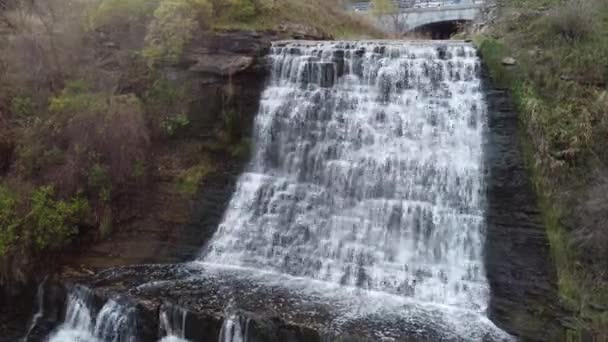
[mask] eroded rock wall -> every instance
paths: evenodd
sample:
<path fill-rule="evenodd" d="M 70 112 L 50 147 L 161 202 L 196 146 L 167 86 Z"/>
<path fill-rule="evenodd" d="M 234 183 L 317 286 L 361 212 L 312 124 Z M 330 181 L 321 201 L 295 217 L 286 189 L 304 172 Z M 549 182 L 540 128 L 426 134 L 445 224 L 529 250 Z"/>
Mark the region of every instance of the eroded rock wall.
<path fill-rule="evenodd" d="M 556 271 L 551 257 L 549 243 L 546 235 L 533 186 L 526 169 L 522 145 L 524 137 L 520 127 L 519 117 L 508 90 L 495 88 L 487 72 L 484 78 L 488 108 L 488 129 L 485 144 L 488 204 L 487 213 L 487 234 L 485 251 L 487 276 L 491 287 L 491 296 L 489 316 L 499 326 L 508 332 L 525 340 L 536 341 L 559 341 L 564 339 L 561 319 L 564 315 L 558 301 Z"/>

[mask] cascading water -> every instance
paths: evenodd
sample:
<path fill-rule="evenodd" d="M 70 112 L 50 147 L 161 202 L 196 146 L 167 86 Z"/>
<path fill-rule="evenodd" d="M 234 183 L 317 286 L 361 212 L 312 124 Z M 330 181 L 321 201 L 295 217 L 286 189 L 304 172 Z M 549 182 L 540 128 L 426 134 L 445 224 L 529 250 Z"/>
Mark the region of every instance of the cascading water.
<path fill-rule="evenodd" d="M 132 342 L 136 341 L 136 331 L 134 331 L 134 313 L 132 309 L 122 305 L 111 299 L 106 302 L 99 312 L 95 313 L 92 303 L 92 295 L 87 288 L 77 287 L 71 291 L 68 297 L 66 313 L 64 323 L 59 327 L 57 331 L 50 336 L 49 342 L 69 342 L 80 341 L 95 342 L 99 341 L 108 342 Z"/>
<path fill-rule="evenodd" d="M 244 323 L 244 328 L 241 322 L 241 318 L 237 315 L 227 315 L 223 323 L 222 328 L 220 333 L 219 342 L 247 342 L 247 338 L 248 334 L 247 330 L 249 326 L 247 319 Z"/>
<path fill-rule="evenodd" d="M 451 305 L 482 312 L 486 309 L 489 291 L 483 264 L 484 224 L 484 178 L 482 144 L 486 112 L 480 77 L 480 62 L 473 47 L 466 43 L 338 42 L 276 43 L 271 50 L 272 78 L 264 94 L 256 121 L 255 137 L 256 147 L 252 167 L 241 178 L 224 220 L 201 259 L 206 263 L 237 266 L 342 284 L 413 298 L 419 301 Z"/>
<path fill-rule="evenodd" d="M 174 306 L 164 306 L 160 311 L 159 317 L 160 329 L 159 336 L 165 336 L 160 342 L 187 342 L 185 334 L 186 334 L 187 311 L 182 308 Z"/>

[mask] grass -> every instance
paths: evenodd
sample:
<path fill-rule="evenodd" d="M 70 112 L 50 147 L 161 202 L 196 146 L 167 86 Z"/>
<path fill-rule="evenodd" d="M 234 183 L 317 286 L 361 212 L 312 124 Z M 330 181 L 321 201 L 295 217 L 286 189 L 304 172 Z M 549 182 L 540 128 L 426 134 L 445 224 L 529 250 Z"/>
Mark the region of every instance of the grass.
<path fill-rule="evenodd" d="M 274 29 L 287 24 L 292 27 L 309 27 L 323 35 L 339 38 L 383 37 L 382 33 L 367 22 L 365 18 L 345 11 L 338 0 L 309 0 L 305 1 L 297 0 L 274 0 L 272 4 L 261 9 L 255 15 L 239 20 L 226 16 L 217 18 L 212 24 L 213 28 L 218 30 L 227 29 L 241 29 L 264 30 Z"/>
<path fill-rule="evenodd" d="M 575 327 L 567 333 L 570 341 L 583 340 L 585 331 L 592 333 L 597 341 L 608 340 L 608 280 L 605 273 L 607 263 L 601 252 L 608 243 L 597 230 L 603 229 L 600 224 L 585 243 L 579 243 L 583 218 L 577 211 L 593 184 L 596 171 L 606 165 L 608 153 L 604 152 L 608 134 L 608 117 L 606 97 L 608 74 L 608 4 L 601 0 L 516 0 L 502 3 L 498 13 L 499 20 L 488 35 L 474 38 L 497 86 L 510 89 L 521 114 L 521 124 L 527 135 L 522 143 L 528 168 L 535 187 L 558 276 L 558 285 L 562 303 L 575 314 Z M 502 58 L 513 55 L 518 62 L 516 67 L 503 66 Z M 588 259 L 589 251 L 596 251 L 592 258 Z"/>
<path fill-rule="evenodd" d="M 204 160 L 198 164 L 191 167 L 181 172 L 181 174 L 177 177 L 176 182 L 176 189 L 181 193 L 190 197 L 196 195 L 202 182 L 206 177 L 215 172 L 215 168 L 208 160 Z"/>
<path fill-rule="evenodd" d="M 197 29 L 193 21 L 197 21 L 201 29 L 224 30 L 275 30 L 284 28 L 289 31 L 300 31 L 317 36 L 340 38 L 383 37 L 382 33 L 371 25 L 366 18 L 346 11 L 341 0 L 211 0 L 103 0 L 91 16 L 90 22 L 93 27 L 103 25 L 115 25 L 119 22 L 140 22 L 151 21 L 152 34 L 148 39 L 150 45 L 146 52 L 150 57 L 159 58 L 166 54 L 173 58 L 179 53 L 184 43 Z"/>

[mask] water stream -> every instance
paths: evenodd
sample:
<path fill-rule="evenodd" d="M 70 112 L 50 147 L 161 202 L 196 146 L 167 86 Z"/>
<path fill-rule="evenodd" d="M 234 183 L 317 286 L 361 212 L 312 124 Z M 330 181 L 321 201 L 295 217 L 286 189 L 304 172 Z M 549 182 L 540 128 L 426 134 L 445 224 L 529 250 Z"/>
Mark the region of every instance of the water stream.
<path fill-rule="evenodd" d="M 136 341 L 137 331 L 135 331 L 134 316 L 134 309 L 128 306 L 122 305 L 112 299 L 108 300 L 98 312 L 95 311 L 93 295 L 87 288 L 81 287 L 76 287 L 70 293 L 67 300 L 67 305 L 64 323 L 59 327 L 58 331 L 52 334 L 49 338 L 49 342 L 75 342 L 79 341 L 88 342 L 132 342 Z"/>
<path fill-rule="evenodd" d="M 224 220 L 201 259 L 209 263 L 239 266 L 303 277 L 411 297 L 421 301 L 452 305 L 483 311 L 487 306 L 488 290 L 483 261 L 485 196 L 482 143 L 486 112 L 479 74 L 480 62 L 475 49 L 468 44 L 393 43 L 361 42 L 355 43 L 314 42 L 278 44 L 271 51 L 272 78 L 265 92 L 256 121 L 256 148 L 253 165 L 242 177 Z"/>

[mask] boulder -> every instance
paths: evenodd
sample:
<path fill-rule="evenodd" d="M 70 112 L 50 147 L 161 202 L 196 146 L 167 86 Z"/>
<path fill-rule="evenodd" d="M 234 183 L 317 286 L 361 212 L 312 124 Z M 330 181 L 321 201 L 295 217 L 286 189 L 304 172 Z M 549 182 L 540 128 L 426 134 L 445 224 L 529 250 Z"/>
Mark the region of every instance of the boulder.
<path fill-rule="evenodd" d="M 502 59 L 502 64 L 506 66 L 513 66 L 517 64 L 517 62 L 515 58 L 511 57 L 506 57 Z"/>

